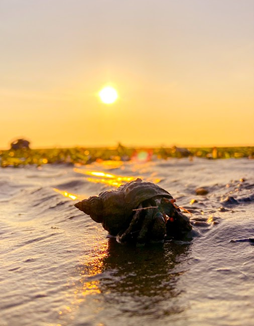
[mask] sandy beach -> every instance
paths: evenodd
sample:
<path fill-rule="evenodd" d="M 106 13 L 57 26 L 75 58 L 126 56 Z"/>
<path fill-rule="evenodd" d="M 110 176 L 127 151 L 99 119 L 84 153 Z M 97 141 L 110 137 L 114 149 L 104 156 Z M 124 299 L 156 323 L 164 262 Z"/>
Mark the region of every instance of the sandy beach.
<path fill-rule="evenodd" d="M 191 162 L 188 158 L 142 162 L 105 161 L 79 166 L 67 164 L 47 164 L 40 167 L 28 166 L 15 169 L 10 167 L 0 169 L 0 249 L 1 253 L 0 288 L 0 307 L 1 325 L 80 325 L 163 325 L 252 325 L 254 314 L 253 306 L 254 296 L 253 284 L 254 272 L 253 243 L 249 240 L 254 238 L 254 162 L 246 158 L 222 160 L 210 160 L 195 157 Z M 73 206 L 77 201 L 105 190 L 112 189 L 127 181 L 138 177 L 157 183 L 171 193 L 179 205 L 189 210 L 196 236 L 189 242 L 166 242 L 162 245 L 150 245 L 143 247 L 124 246 L 111 239 L 106 238 L 107 233 L 102 227 Z M 203 196 L 195 194 L 198 187 L 204 187 L 209 194 Z"/>

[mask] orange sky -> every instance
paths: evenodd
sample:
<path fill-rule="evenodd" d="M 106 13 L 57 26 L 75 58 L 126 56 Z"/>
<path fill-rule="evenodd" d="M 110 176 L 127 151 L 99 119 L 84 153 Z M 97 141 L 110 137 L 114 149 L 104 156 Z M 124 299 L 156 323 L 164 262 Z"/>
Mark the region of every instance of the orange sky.
<path fill-rule="evenodd" d="M 11 140 L 17 137 L 24 137 L 30 140 L 32 147 L 115 145 L 118 141 L 126 145 L 151 146 L 254 145 L 254 0 L 248 0 L 151 0 L 76 0 L 72 1 L 64 0 L 2 0 L 0 6 L 0 111 L 1 115 L 0 148 L 7 148 Z M 119 100 L 110 106 L 99 102 L 98 91 L 106 84 L 110 84 L 118 90 Z"/>

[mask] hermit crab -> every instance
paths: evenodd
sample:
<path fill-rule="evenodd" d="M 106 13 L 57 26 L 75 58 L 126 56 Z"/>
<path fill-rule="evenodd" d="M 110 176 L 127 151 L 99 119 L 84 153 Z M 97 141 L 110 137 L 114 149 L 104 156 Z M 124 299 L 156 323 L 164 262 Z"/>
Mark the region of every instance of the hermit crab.
<path fill-rule="evenodd" d="M 110 191 L 105 191 L 96 196 L 92 196 L 75 204 L 76 207 L 91 217 L 96 223 L 102 223 L 103 228 L 108 231 L 111 236 L 115 236 L 119 242 L 123 243 L 128 242 L 136 242 L 142 244 L 149 242 L 162 242 L 165 238 L 174 239 L 180 239 L 192 229 L 191 225 L 189 220 L 181 211 L 168 191 L 151 182 L 144 182 L 139 178 L 134 181 L 125 184 L 121 186 L 116 190 Z"/>

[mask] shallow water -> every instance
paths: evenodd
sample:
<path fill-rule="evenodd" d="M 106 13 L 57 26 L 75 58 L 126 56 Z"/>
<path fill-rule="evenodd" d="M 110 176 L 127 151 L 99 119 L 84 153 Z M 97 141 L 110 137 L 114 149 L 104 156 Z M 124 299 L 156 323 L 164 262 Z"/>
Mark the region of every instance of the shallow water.
<path fill-rule="evenodd" d="M 0 325 L 72 325 L 76 326 L 111 325 L 253 325 L 254 313 L 254 245 L 248 240 L 254 237 L 254 161 L 246 159 L 212 160 L 199 159 L 171 159 L 173 160 L 142 163 L 103 162 L 76 168 L 66 165 L 46 165 L 41 168 L 32 167 L 0 169 Z M 186 208 L 192 213 L 191 217 L 196 235 L 191 242 L 167 242 L 163 245 L 152 245 L 138 248 L 119 244 L 113 239 L 107 239 L 105 230 L 72 205 L 78 200 L 119 185 L 136 177 L 155 182 L 170 192 L 177 200 L 177 204 Z M 196 196 L 195 189 L 199 187 L 205 187 L 208 191 L 207 196 Z M 230 240 L 245 240 L 240 242 Z"/>

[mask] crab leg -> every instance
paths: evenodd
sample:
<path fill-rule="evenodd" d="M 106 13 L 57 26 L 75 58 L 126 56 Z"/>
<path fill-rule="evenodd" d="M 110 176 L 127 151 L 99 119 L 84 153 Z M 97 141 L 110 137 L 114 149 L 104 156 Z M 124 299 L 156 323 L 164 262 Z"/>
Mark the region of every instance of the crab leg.
<path fill-rule="evenodd" d="M 154 215 L 156 214 L 156 209 L 152 208 L 154 209 L 151 209 L 147 210 L 146 214 L 144 218 L 144 220 L 142 224 L 142 227 L 139 233 L 137 240 L 137 242 L 141 244 L 146 242 L 149 229 L 154 219 Z"/>
<path fill-rule="evenodd" d="M 138 243 L 142 244 L 144 243 L 148 240 L 151 242 L 164 242 L 164 241 L 166 234 L 166 223 L 162 213 L 157 210 L 153 210 L 155 211 L 151 214 L 151 218 L 150 216 L 145 216 L 143 224 L 141 230 L 137 239 Z"/>
<path fill-rule="evenodd" d="M 182 213 L 179 207 L 175 204 L 174 205 L 174 201 L 168 201 L 167 199 L 163 198 L 161 201 L 160 210 L 163 214 L 168 216 L 167 223 L 166 221 L 167 238 L 180 238 L 184 235 L 182 234 L 189 232 L 192 228 L 188 218 Z"/>
<path fill-rule="evenodd" d="M 151 206 L 147 207 L 143 207 L 135 209 L 132 210 L 134 211 L 138 211 L 145 210 L 149 209 L 158 208 L 158 206 Z"/>
<path fill-rule="evenodd" d="M 118 241 L 124 243 L 122 242 L 126 242 L 132 238 L 134 234 L 138 232 L 138 225 L 140 222 L 143 215 L 142 212 L 142 207 L 140 204 L 139 207 L 135 213 L 132 219 L 128 228 L 122 234 L 117 236 Z"/>
<path fill-rule="evenodd" d="M 143 202 L 143 208 L 146 209 L 145 214 L 143 221 L 142 226 L 137 239 L 137 242 L 141 244 L 145 243 L 148 239 L 152 241 L 163 241 L 166 231 L 166 224 L 162 213 L 158 210 L 158 206 L 156 206 L 156 202 L 154 199 L 150 199 L 150 200 Z"/>

